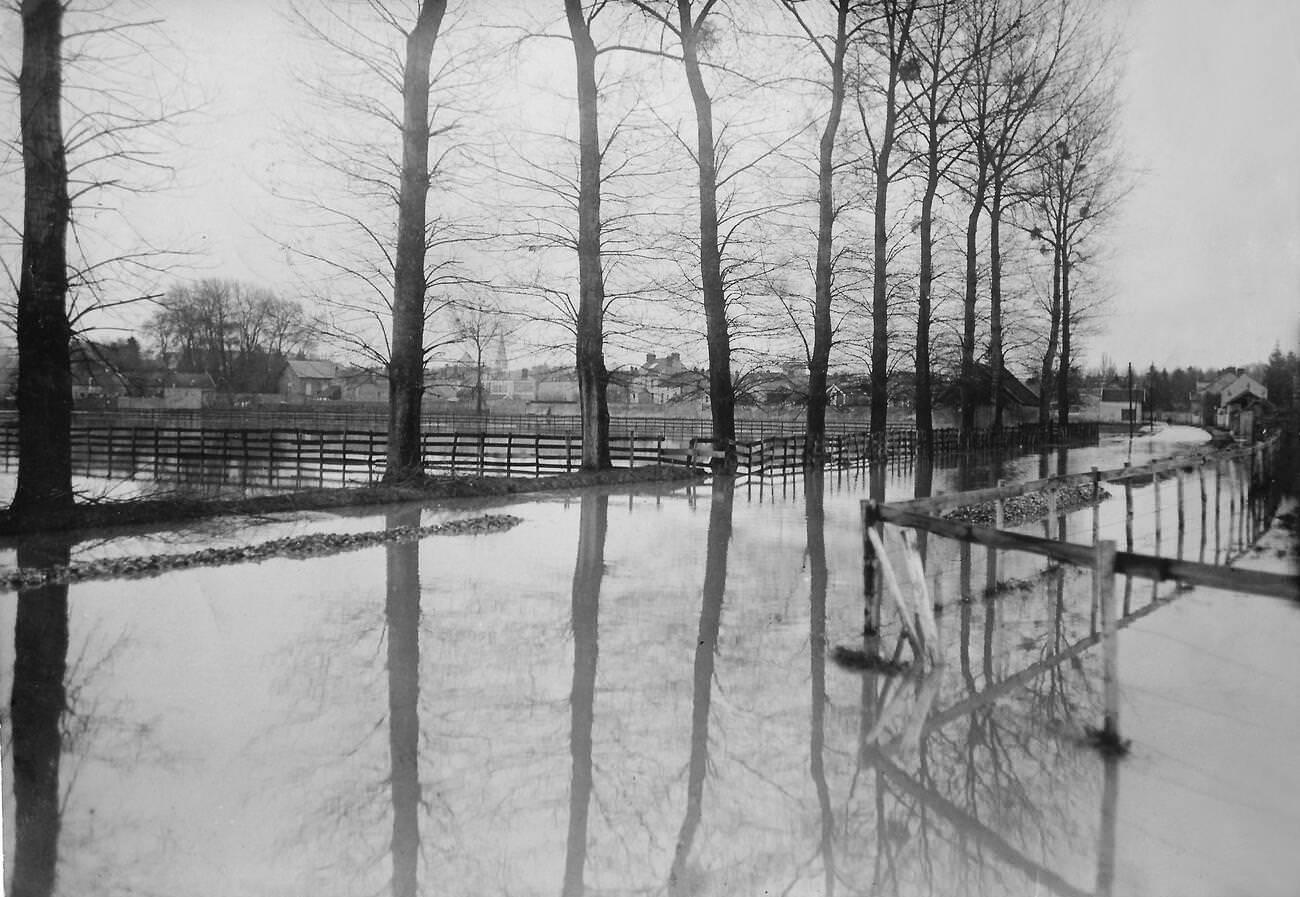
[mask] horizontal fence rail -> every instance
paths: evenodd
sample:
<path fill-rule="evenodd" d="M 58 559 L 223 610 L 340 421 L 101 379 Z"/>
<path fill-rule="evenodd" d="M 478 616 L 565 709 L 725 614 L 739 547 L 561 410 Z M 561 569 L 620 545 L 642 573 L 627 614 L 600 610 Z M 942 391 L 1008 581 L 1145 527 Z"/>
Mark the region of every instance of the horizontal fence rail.
<path fill-rule="evenodd" d="M 1177 480 L 1176 513 L 1180 532 L 1184 522 L 1184 496 L 1193 490 L 1184 488 L 1185 473 L 1196 470 L 1203 532 L 1211 507 L 1217 544 L 1221 511 L 1228 511 L 1227 533 L 1245 545 L 1254 537 L 1248 532 L 1266 523 L 1275 507 L 1275 499 L 1264 486 L 1269 482 L 1283 446 L 1279 436 L 1265 442 L 1216 451 L 1184 455 L 1139 466 L 1100 470 L 886 504 L 869 501 L 862 502 L 864 534 L 880 521 L 998 550 L 1037 554 L 1056 562 L 1096 570 L 1097 515 L 1096 499 L 1100 482 L 1124 485 L 1126 550 L 1115 551 L 1112 572 L 1160 582 L 1167 581 L 1281 597 L 1300 597 L 1300 580 L 1293 576 L 1141 553 L 1133 551 L 1133 485 L 1150 483 L 1154 486 L 1155 529 L 1159 543 L 1161 505 L 1159 487 L 1162 478 Z M 1093 486 L 1093 545 L 1078 544 L 1001 528 L 1002 504 L 1008 499 L 1036 492 L 1049 492 L 1048 508 L 1056 508 L 1051 492 L 1088 485 Z M 946 509 L 996 503 L 998 526 L 984 527 L 939 516 Z M 1242 475 L 1230 478 L 1225 502 L 1221 472 L 1236 465 Z M 1205 476 L 1206 470 L 1215 472 L 1212 503 Z M 873 552 L 869 541 L 863 543 L 870 558 Z"/>
<path fill-rule="evenodd" d="M 1091 569 L 1095 567 L 1095 548 L 1091 546 L 974 525 L 917 513 L 894 506 L 869 503 L 864 510 L 864 526 L 871 526 L 877 520 L 999 550 L 1009 550 L 1039 555 L 1058 562 Z M 1286 598 L 1300 598 L 1300 583 L 1295 576 L 1229 567 L 1124 551 L 1116 551 L 1114 572 L 1159 582 L 1170 581 Z"/>
<path fill-rule="evenodd" d="M 335 407 L 325 403 L 319 407 L 172 409 L 81 410 L 74 412 L 74 426 L 101 428 L 150 427 L 196 429 L 343 431 L 385 431 L 389 420 L 386 406 Z M 581 418 L 572 415 L 442 413 L 424 415 L 420 427 L 427 432 L 515 433 L 581 436 Z M 957 428 L 933 429 L 930 444 L 938 450 L 995 447 L 1000 445 L 1029 447 L 1066 441 L 1093 441 L 1100 431 L 1096 422 L 1071 423 L 1064 431 L 1053 424 L 1045 429 L 1033 424 L 972 432 L 963 447 Z M 691 438 L 708 438 L 712 430 L 711 419 L 655 416 L 613 415 L 610 419 L 610 434 Z M 770 437 L 804 436 L 807 425 L 803 418 L 740 418 L 735 421 L 738 442 L 750 442 Z M 827 437 L 855 435 L 869 431 L 864 420 L 830 418 L 826 422 Z M 885 427 L 891 438 L 915 447 L 921 438 L 913 423 L 895 422 Z M 0 410 L 0 426 L 16 424 L 16 412 Z"/>
<path fill-rule="evenodd" d="M 295 468 L 315 474 L 319 482 L 378 477 L 385 466 L 388 441 L 385 427 L 302 427 L 281 419 L 277 427 L 196 426 L 138 422 L 130 415 L 114 415 L 105 422 L 90 423 L 81 415 L 71 430 L 73 459 L 87 475 L 130 475 L 147 466 L 227 466 L 241 463 L 256 468 Z M 581 467 L 582 436 L 569 432 L 494 430 L 445 430 L 434 427 L 423 430 L 420 441 L 426 471 L 454 475 L 507 475 L 538 476 L 576 471 Z M 698 425 L 688 421 L 651 421 L 648 430 L 644 418 L 624 421 L 636 427 L 610 434 L 610 456 L 614 467 L 661 465 L 707 468 L 719 455 L 709 437 L 665 433 L 663 423 Z M 878 441 L 867 431 L 829 433 L 823 441 L 821 455 L 825 467 L 844 468 L 867 465 L 873 460 L 911 457 L 920 446 L 916 430 L 894 426 Z M 802 433 L 738 439 L 735 446 L 739 474 L 752 476 L 783 475 L 804 469 L 807 440 Z M 997 435 L 1001 445 L 1031 447 L 1040 437 L 1036 430 L 1008 428 Z M 0 449 L 8 459 L 17 451 L 17 427 L 11 422 L 0 426 Z M 956 431 L 935 431 L 934 451 L 957 449 Z M 535 424 L 539 418 L 519 417 L 520 421 Z M 206 413 L 195 420 L 210 421 Z"/>

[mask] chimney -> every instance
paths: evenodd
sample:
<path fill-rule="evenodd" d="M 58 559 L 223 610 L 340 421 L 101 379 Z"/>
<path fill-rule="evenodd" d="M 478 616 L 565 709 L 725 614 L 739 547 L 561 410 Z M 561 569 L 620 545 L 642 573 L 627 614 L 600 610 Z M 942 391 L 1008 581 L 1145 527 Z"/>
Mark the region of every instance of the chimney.
<path fill-rule="evenodd" d="M 680 353 L 675 352 L 670 354 L 668 361 L 671 366 L 680 363 Z"/>
<path fill-rule="evenodd" d="M 646 353 L 646 360 L 645 364 L 649 365 L 654 363 L 656 359 L 656 355 L 653 353 Z"/>

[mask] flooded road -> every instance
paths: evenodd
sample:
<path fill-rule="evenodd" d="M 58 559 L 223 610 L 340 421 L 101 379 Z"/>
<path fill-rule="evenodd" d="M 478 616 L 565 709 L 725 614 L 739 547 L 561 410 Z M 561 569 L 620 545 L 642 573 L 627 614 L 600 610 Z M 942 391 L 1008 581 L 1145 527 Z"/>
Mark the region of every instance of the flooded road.
<path fill-rule="evenodd" d="M 25 548 L 73 558 L 308 532 L 384 529 L 504 508 L 525 521 L 508 533 L 423 539 L 326 557 L 169 572 L 152 578 L 53 585 L 0 595 L 0 691 L 16 696 L 5 716 L 5 874 L 29 893 L 339 894 L 1000 895 L 1292 895 L 1300 878 L 1300 774 L 1289 761 L 1300 734 L 1300 609 L 1285 602 L 1200 589 L 1180 594 L 1131 583 L 1120 645 L 1122 728 L 1133 753 L 1109 762 L 1084 743 L 1084 730 L 1102 719 L 1100 666 L 1086 574 L 1020 557 L 997 558 L 996 597 L 987 600 L 988 556 L 930 539 L 926 575 L 946 607 L 939 619 L 946 665 L 928 676 L 887 677 L 838 668 L 833 649 L 864 644 L 860 501 L 868 495 L 868 474 L 849 471 L 819 479 L 659 490 L 621 490 L 259 522 L 255 527 Z M 909 498 L 927 477 L 936 491 L 1038 473 L 1038 457 L 1009 463 L 885 472 L 888 498 Z M 1049 457 L 1050 472 L 1119 466 L 1126 441 Z M 1137 491 L 1138 542 L 1152 543 L 1150 486 Z M 1104 537 L 1123 538 L 1123 501 L 1103 504 Z M 1065 518 L 1071 540 L 1091 541 L 1091 510 Z M 1187 534 L 1189 555 L 1201 542 L 1196 520 Z"/>

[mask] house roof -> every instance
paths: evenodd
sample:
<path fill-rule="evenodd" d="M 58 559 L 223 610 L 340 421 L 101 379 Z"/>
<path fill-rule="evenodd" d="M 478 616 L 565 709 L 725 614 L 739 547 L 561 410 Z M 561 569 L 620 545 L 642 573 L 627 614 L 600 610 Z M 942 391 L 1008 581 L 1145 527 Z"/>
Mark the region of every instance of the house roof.
<path fill-rule="evenodd" d="M 215 383 L 210 375 L 206 372 L 194 373 L 177 373 L 173 372 L 167 377 L 166 386 L 184 388 L 215 389 Z"/>
<path fill-rule="evenodd" d="M 1253 392 L 1248 391 L 1244 391 L 1223 402 L 1224 406 L 1235 406 L 1246 407 L 1252 405 L 1260 405 L 1272 407 L 1272 404 L 1265 398 Z"/>
<path fill-rule="evenodd" d="M 1038 394 L 1027 386 L 1009 371 L 1002 370 L 1001 388 L 1004 399 L 1010 403 L 1025 406 L 1037 406 L 1039 399 Z M 977 404 L 991 404 L 992 371 L 986 364 L 974 364 L 972 371 L 972 395 Z M 959 403 L 961 390 L 959 380 L 955 379 L 937 393 L 935 400 L 938 405 L 955 405 Z"/>
<path fill-rule="evenodd" d="M 291 359 L 287 361 L 288 368 L 300 379 L 333 379 L 336 375 L 336 363 L 332 361 L 311 359 Z"/>
<path fill-rule="evenodd" d="M 1102 388 L 1100 402 L 1110 403 L 1128 404 L 1130 400 L 1130 391 L 1126 388 Z M 1142 404 L 1145 400 L 1145 389 L 1135 388 L 1131 391 L 1133 404 Z"/>
<path fill-rule="evenodd" d="M 1221 392 L 1235 381 L 1244 372 L 1235 368 L 1227 368 L 1220 372 L 1208 385 L 1204 391 L 1210 393 L 1217 393 Z"/>

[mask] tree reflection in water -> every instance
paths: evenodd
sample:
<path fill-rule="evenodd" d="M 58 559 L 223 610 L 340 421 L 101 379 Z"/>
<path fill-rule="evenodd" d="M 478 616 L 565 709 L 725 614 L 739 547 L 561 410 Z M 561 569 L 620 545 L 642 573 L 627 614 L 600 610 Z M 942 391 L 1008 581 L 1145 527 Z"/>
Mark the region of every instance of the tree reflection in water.
<path fill-rule="evenodd" d="M 420 725 L 419 717 L 420 627 L 420 599 L 419 542 L 413 540 L 386 543 L 386 589 L 385 618 L 387 633 L 389 736 L 391 773 L 389 778 L 393 815 L 391 846 L 392 862 L 392 890 L 394 897 L 413 897 L 418 893 L 419 821 L 420 787 L 419 766 Z M 388 529 L 419 525 L 421 507 L 415 506 L 388 513 L 386 523 Z"/>
<path fill-rule="evenodd" d="M 577 897 L 584 892 L 584 873 L 587 851 L 589 809 L 593 785 L 593 740 L 594 708 L 598 652 L 599 601 L 605 563 L 604 555 L 608 521 L 609 495 L 587 493 L 581 497 L 578 548 L 573 577 L 571 615 L 574 649 L 574 662 L 570 704 L 570 735 L 571 777 L 563 891 L 564 897 Z"/>
<path fill-rule="evenodd" d="M 18 897 L 45 897 L 54 891 L 61 824 L 60 763 L 63 748 L 62 717 L 68 701 L 65 680 L 69 640 L 68 584 L 48 583 L 19 589 L 16 610 L 14 676 L 11 699 L 12 746 L 16 832 L 10 893 Z M 57 537 L 24 539 L 17 548 L 18 567 L 48 568 L 54 565 L 68 565 L 71 543 L 65 538 Z"/>
<path fill-rule="evenodd" d="M 696 878 L 702 874 L 690 864 L 692 848 L 702 815 L 704 785 L 708 763 L 709 719 L 712 695 L 712 687 L 724 595 L 726 590 L 728 553 L 731 541 L 735 488 L 734 479 L 718 476 L 713 481 L 707 537 L 707 551 L 697 643 L 694 661 L 691 735 L 691 748 L 688 766 L 687 808 L 677 837 L 668 883 L 669 894 L 693 894 L 698 890 Z"/>
<path fill-rule="evenodd" d="M 804 472 L 806 535 L 806 554 L 810 576 L 809 599 L 809 639 L 811 706 L 810 733 L 810 771 L 816 792 L 820 814 L 820 851 L 823 864 L 826 895 L 834 894 L 835 869 L 833 836 L 834 832 L 834 817 L 825 767 L 825 719 L 827 699 L 826 683 L 827 607 L 828 570 L 825 539 L 824 472 L 817 470 Z"/>

